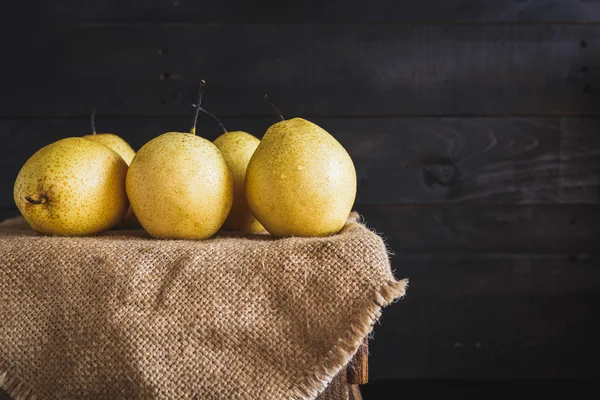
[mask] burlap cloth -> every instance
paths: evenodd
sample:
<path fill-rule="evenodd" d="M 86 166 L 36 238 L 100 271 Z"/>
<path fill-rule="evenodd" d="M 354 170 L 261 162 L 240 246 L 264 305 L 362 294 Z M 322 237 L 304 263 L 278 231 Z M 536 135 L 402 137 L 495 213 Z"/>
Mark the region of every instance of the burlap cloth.
<path fill-rule="evenodd" d="M 380 316 L 381 308 L 404 295 L 407 280 L 396 280 L 390 267 L 387 249 L 382 239 L 361 223 L 350 219 L 339 235 L 326 238 L 296 238 L 276 239 L 268 235 L 237 237 L 222 234 L 207 241 L 152 240 L 142 231 L 111 231 L 97 237 L 71 238 L 40 236 L 28 228 L 21 217 L 0 224 L 0 386 L 15 398 L 62 399 L 314 399 L 321 393 L 339 390 L 343 369 Z"/>

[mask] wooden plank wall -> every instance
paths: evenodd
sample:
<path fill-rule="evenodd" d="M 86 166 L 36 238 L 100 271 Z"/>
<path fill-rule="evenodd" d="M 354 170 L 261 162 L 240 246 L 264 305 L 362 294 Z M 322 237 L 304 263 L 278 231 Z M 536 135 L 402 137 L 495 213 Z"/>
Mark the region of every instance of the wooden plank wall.
<path fill-rule="evenodd" d="M 598 376 L 595 362 L 600 354 L 600 146 L 600 2 L 572 0 L 428 0 L 400 2 L 390 0 L 277 2 L 138 0 L 102 2 L 67 0 L 35 1 L 6 4 L 0 16 L 3 60 L 0 65 L 0 216 L 15 215 L 11 186 L 22 163 L 41 146 L 63 137 L 89 133 L 89 110 L 96 106 L 98 130 L 120 134 L 136 148 L 164 131 L 187 129 L 199 79 L 207 79 L 204 105 L 221 117 L 228 128 L 246 130 L 260 137 L 275 120 L 261 97 L 267 92 L 287 117 L 302 116 L 322 125 L 341 141 L 356 162 L 359 190 L 356 207 L 370 227 L 383 235 L 394 254 L 392 261 L 397 276 L 411 278 L 407 297 L 385 311 L 371 344 L 371 379 L 569 378 Z M 200 134 L 213 140 L 220 132 L 209 119 L 200 121 Z"/>

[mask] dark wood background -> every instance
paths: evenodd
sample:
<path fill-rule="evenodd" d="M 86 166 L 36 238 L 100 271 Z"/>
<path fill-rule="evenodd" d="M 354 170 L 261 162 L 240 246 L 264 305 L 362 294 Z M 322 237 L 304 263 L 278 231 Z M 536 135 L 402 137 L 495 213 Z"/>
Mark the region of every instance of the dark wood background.
<path fill-rule="evenodd" d="M 0 17 L 1 59 L 0 64 L 0 218 L 16 215 L 11 189 L 19 168 L 39 147 L 61 138 L 89 133 L 89 110 L 97 108 L 97 129 L 120 134 L 136 148 L 165 130 L 188 130 L 199 79 L 207 80 L 204 105 L 219 116 L 230 130 L 246 130 L 260 137 L 275 120 L 262 98 L 267 92 L 287 117 L 301 116 L 320 124 L 342 142 L 356 163 L 359 185 L 356 207 L 368 225 L 384 236 L 394 254 L 392 261 L 397 277 L 411 279 L 407 298 L 385 310 L 371 342 L 370 374 L 373 384 L 440 380 L 596 378 L 600 373 L 600 184 L 600 0 L 480 0 L 262 1 L 127 0 L 123 1 L 36 0 L 4 3 Z M 206 117 L 200 121 L 199 133 L 212 140 L 220 133 L 217 126 Z"/>

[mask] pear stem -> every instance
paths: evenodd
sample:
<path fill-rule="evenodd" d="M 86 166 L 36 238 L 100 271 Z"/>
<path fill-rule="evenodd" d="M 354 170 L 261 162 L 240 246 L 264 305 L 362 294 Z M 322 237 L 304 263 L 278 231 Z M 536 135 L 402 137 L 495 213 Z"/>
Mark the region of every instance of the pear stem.
<path fill-rule="evenodd" d="M 93 108 L 91 112 L 91 126 L 93 134 L 96 135 L 95 117 L 95 108 Z"/>
<path fill-rule="evenodd" d="M 282 114 L 278 108 L 272 100 L 271 101 L 266 93 L 264 97 L 264 98 L 271 106 L 274 110 L 276 114 L 280 119 L 282 122 L 284 119 L 284 118 Z"/>
<path fill-rule="evenodd" d="M 31 198 L 30 196 L 26 196 L 25 199 L 30 203 L 34 205 L 39 205 L 45 203 L 47 200 L 47 196 L 43 195 L 40 195 L 40 200 L 36 200 Z"/>
<path fill-rule="evenodd" d="M 220 120 L 212 113 L 202 107 L 200 107 L 199 110 L 208 115 L 220 126 L 224 133 L 225 133 L 229 132 L 227 130 Z"/>
<path fill-rule="evenodd" d="M 206 83 L 204 80 L 201 80 L 198 96 L 198 98 L 196 104 L 196 108 L 190 132 L 193 135 L 197 134 L 196 133 L 196 127 L 197 121 L 201 107 L 202 95 L 203 95 L 204 87 Z"/>

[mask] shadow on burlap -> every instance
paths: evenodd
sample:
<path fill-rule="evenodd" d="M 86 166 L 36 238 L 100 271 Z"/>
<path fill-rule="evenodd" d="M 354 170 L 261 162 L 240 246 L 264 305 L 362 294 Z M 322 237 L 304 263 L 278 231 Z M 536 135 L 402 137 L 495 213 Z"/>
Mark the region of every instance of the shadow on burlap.
<path fill-rule="evenodd" d="M 293 238 L 277 239 L 267 235 L 234 236 L 221 233 L 206 241 L 162 240 L 151 239 L 142 231 L 115 230 L 95 237 L 52 237 L 38 235 L 27 227 L 21 217 L 0 225 L 0 386 L 15 398 L 60 399 L 314 399 L 329 386 L 322 399 L 337 386 L 344 392 L 342 371 L 380 316 L 381 308 L 404 296 L 407 280 L 397 280 L 391 271 L 387 249 L 382 239 L 358 221 L 350 220 L 339 234 L 325 238 Z"/>

